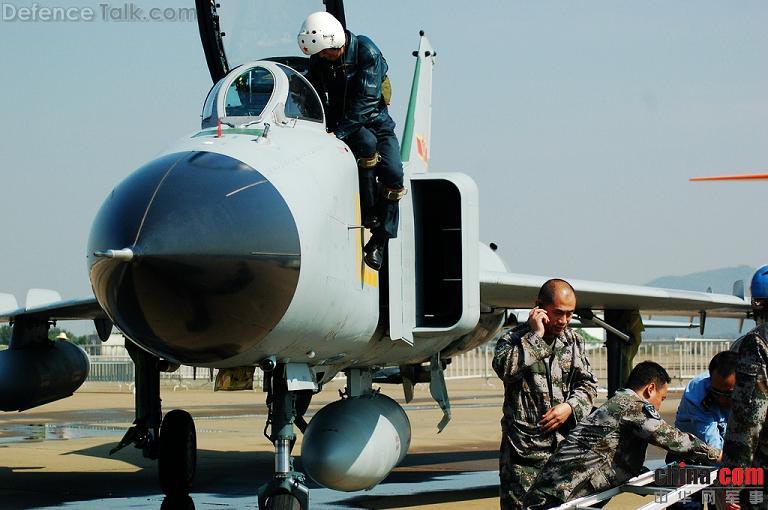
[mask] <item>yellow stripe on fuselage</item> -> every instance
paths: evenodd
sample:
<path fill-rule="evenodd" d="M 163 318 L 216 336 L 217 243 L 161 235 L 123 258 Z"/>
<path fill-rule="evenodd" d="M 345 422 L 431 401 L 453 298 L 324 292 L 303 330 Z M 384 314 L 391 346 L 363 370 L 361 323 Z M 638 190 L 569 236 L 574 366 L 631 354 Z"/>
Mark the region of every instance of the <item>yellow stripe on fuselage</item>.
<path fill-rule="evenodd" d="M 354 247 L 356 251 L 355 265 L 355 269 L 357 273 L 358 282 L 363 285 L 375 288 L 378 288 L 378 272 L 367 266 L 363 260 L 363 249 L 364 243 L 370 239 L 370 233 L 367 229 L 361 228 L 356 228 L 357 233 L 355 239 Z M 355 221 L 355 225 L 361 225 L 362 221 L 361 217 L 360 198 L 359 193 L 356 194 Z"/>

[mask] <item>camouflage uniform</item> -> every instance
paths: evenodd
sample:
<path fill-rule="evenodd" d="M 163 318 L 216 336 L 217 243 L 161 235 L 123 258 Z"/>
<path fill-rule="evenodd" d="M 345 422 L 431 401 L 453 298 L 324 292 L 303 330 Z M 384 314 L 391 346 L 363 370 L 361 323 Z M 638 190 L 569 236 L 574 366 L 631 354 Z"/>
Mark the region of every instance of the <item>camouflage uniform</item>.
<path fill-rule="evenodd" d="M 726 431 L 723 453 L 723 466 L 731 468 L 736 467 L 755 467 L 768 468 L 768 391 L 768 346 L 765 323 L 755 328 L 734 342 L 731 349 L 739 354 L 736 376 L 736 385 L 733 396 L 732 408 Z M 742 510 L 752 508 L 766 508 L 766 502 L 760 505 L 753 505 L 749 503 L 750 490 L 742 490 L 740 503 Z M 768 492 L 763 488 L 764 500 L 768 500 Z"/>
<path fill-rule="evenodd" d="M 643 400 L 632 390 L 622 389 L 587 418 L 580 422 L 542 469 L 525 498 L 525 507 L 535 509 L 549 508 L 570 500 L 618 486 L 641 473 L 648 443 L 650 443 L 700 463 L 714 464 L 721 452 L 690 434 L 684 433 L 666 423 L 651 404 Z"/>
<path fill-rule="evenodd" d="M 588 415 L 597 392 L 597 381 L 591 370 L 585 351 L 583 339 L 574 331 L 568 328 L 552 341 L 551 345 L 532 331 L 529 325 L 525 323 L 512 329 L 500 338 L 497 344 L 493 364 L 494 370 L 504 382 L 505 394 L 502 421 L 502 438 L 500 452 L 500 492 L 502 509 L 522 509 L 522 497 L 533 482 L 538 472 L 563 438 L 563 429 Z M 538 423 L 549 409 L 564 402 L 569 403 L 574 412 L 567 423 L 557 431 L 546 434 L 540 432 Z"/>

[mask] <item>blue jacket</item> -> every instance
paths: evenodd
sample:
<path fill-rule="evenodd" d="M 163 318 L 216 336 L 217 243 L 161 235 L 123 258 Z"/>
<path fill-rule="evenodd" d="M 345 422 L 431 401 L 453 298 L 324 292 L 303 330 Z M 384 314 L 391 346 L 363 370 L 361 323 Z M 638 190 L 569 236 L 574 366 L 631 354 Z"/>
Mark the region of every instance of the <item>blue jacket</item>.
<path fill-rule="evenodd" d="M 386 105 L 382 97 L 382 83 L 388 71 L 388 66 L 379 48 L 367 37 L 362 35 L 358 36 L 347 31 L 347 43 L 344 54 L 339 62 L 329 62 L 316 55 L 310 57 L 308 79 L 312 82 L 322 99 L 326 110 L 328 128 L 340 139 L 344 139 L 350 134 L 370 123 L 386 110 Z"/>
<path fill-rule="evenodd" d="M 711 382 L 709 374 L 705 372 L 698 375 L 689 382 L 682 397 L 676 416 L 675 425 L 679 430 L 691 433 L 711 446 L 719 449 L 723 448 L 724 438 L 729 412 L 720 408 L 714 403 L 706 410 L 702 404 L 710 387 Z"/>

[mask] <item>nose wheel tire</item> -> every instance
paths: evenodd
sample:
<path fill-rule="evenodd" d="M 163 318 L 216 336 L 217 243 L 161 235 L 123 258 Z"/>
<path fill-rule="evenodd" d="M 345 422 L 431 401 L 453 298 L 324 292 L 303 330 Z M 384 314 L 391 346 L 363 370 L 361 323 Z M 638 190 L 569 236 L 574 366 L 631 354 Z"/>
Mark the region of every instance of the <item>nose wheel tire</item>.
<path fill-rule="evenodd" d="M 196 470 L 196 433 L 193 419 L 188 412 L 181 410 L 172 410 L 163 417 L 160 431 L 158 469 L 160 482 L 164 493 L 169 496 L 178 496 L 187 495 L 190 491 Z"/>
<path fill-rule="evenodd" d="M 195 505 L 193 500 L 188 494 L 183 496 L 166 496 L 163 501 L 161 505 L 160 510 L 195 510 Z"/>
<path fill-rule="evenodd" d="M 270 497 L 267 501 L 266 508 L 269 510 L 302 510 L 301 504 L 295 497 L 290 494 L 277 494 Z"/>

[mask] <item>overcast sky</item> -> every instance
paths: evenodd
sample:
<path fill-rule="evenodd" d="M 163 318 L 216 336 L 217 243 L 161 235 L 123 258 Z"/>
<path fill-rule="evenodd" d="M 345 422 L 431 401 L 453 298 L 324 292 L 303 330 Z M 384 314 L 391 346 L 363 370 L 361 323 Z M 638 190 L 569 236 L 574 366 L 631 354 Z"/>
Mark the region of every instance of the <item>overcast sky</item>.
<path fill-rule="evenodd" d="M 480 240 L 496 242 L 511 271 L 640 284 L 655 277 L 741 264 L 758 265 L 768 262 L 766 183 L 688 183 L 688 176 L 767 171 L 768 158 L 768 1 L 487 1 L 479 2 L 346 0 L 348 24 L 353 31 L 371 36 L 386 55 L 395 92 L 393 114 L 402 129 L 419 29 L 424 29 L 438 53 L 433 100 L 432 171 L 464 171 L 477 181 L 481 196 Z M 90 294 L 84 251 L 93 215 L 113 186 L 176 139 L 195 130 L 210 82 L 195 23 L 105 22 L 97 0 L 38 5 L 92 7 L 96 13 L 94 21 L 59 23 L 0 21 L 2 195 L 0 199 L 0 290 L 22 297 L 29 287 L 54 288 L 68 298 Z M 320 1 L 272 1 L 222 0 L 232 59 L 299 53 L 294 38 L 306 14 L 321 7 Z M 194 4 L 168 0 L 160 3 L 136 2 L 136 6 L 188 7 Z"/>

